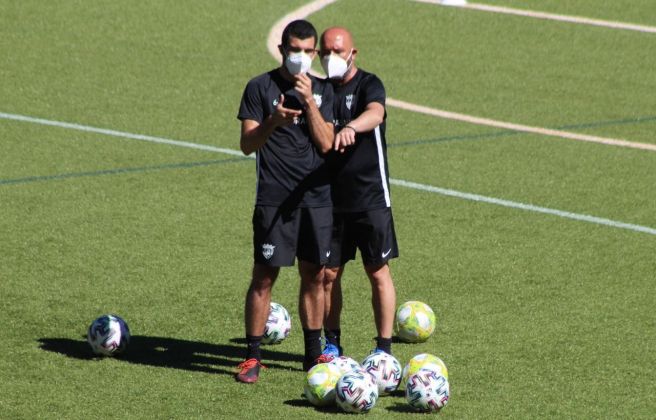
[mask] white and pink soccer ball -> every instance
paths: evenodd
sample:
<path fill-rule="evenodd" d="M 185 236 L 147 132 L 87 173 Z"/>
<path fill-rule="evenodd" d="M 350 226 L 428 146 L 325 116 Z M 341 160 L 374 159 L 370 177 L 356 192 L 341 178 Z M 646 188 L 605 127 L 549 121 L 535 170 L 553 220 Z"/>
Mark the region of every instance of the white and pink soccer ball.
<path fill-rule="evenodd" d="M 428 369 L 421 369 L 409 377 L 406 386 L 406 397 L 407 401 L 412 408 L 417 411 L 430 412 L 435 412 L 439 411 L 447 405 L 450 392 L 448 380 L 440 373 L 434 370 Z"/>
<path fill-rule="evenodd" d="M 375 378 L 378 388 L 379 394 L 389 393 L 397 389 L 402 377 L 402 369 L 400 364 L 394 356 L 384 352 L 375 352 L 366 357 L 362 363 L 362 367 Z"/>
<path fill-rule="evenodd" d="M 336 403 L 343 410 L 350 413 L 365 413 L 371 410 L 375 404 L 378 398 L 378 387 L 373 376 L 369 374 L 366 370 L 359 368 L 343 374 L 337 382 L 335 387 Z"/>

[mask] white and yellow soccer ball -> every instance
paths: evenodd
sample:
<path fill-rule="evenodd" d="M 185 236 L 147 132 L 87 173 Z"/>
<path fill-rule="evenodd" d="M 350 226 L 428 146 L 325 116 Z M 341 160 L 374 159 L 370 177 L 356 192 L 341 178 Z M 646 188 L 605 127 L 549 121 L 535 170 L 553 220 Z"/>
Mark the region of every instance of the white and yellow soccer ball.
<path fill-rule="evenodd" d="M 444 362 L 438 357 L 427 353 L 423 353 L 413 357 L 404 367 L 402 375 L 401 386 L 402 388 L 407 382 L 409 377 L 417 372 L 421 369 L 425 369 L 432 370 L 448 379 L 449 377 L 447 368 Z"/>
<path fill-rule="evenodd" d="M 272 302 L 270 304 L 270 310 L 262 340 L 262 343 L 267 344 L 278 344 L 288 337 L 291 330 L 291 318 L 288 311 L 280 304 Z"/>
<path fill-rule="evenodd" d="M 411 343 L 417 343 L 426 341 L 435 330 L 436 321 L 436 317 L 433 311 L 429 306 L 422 302 L 416 301 L 409 301 L 399 306 L 396 315 L 395 326 L 398 337 L 403 341 Z"/>
<path fill-rule="evenodd" d="M 375 378 L 378 388 L 379 395 L 392 392 L 398 388 L 402 375 L 402 369 L 400 364 L 395 357 L 387 353 L 381 351 L 372 353 L 363 360 L 362 367 Z"/>
<path fill-rule="evenodd" d="M 448 380 L 442 375 L 430 369 L 421 369 L 409 377 L 405 393 L 408 404 L 416 411 L 429 412 L 437 412 L 447 405 L 450 392 Z"/>
<path fill-rule="evenodd" d="M 328 363 L 337 366 L 341 373 L 344 374 L 354 370 L 362 368 L 362 367 L 358 362 L 351 358 L 346 356 L 339 356 Z"/>
<path fill-rule="evenodd" d="M 309 370 L 306 376 L 304 387 L 304 393 L 307 399 L 315 406 L 325 406 L 335 403 L 335 387 L 342 374 L 337 366 L 329 363 L 322 363 L 316 365 Z"/>
<path fill-rule="evenodd" d="M 103 356 L 113 356 L 122 353 L 128 346 L 130 339 L 130 333 L 128 325 L 122 318 L 116 315 L 111 315 L 103 315 L 94 320 L 89 327 L 87 333 L 87 341 L 95 354 Z"/>
<path fill-rule="evenodd" d="M 350 413 L 365 413 L 371 410 L 375 404 L 378 398 L 378 387 L 373 376 L 363 369 L 359 368 L 351 371 L 342 375 L 335 386 L 336 400 L 337 405 L 343 410 Z"/>

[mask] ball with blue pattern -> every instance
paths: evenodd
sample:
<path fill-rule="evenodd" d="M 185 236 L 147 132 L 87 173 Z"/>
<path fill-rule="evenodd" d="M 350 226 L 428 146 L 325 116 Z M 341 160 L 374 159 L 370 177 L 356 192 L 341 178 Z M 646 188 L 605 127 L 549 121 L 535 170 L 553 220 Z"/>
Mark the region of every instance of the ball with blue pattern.
<path fill-rule="evenodd" d="M 130 341 L 130 331 L 127 323 L 121 317 L 111 314 L 107 314 L 99 317 L 92 322 L 87 331 L 87 341 L 91 347 L 92 351 L 96 354 L 102 356 L 113 356 L 121 353 L 125 351 Z"/>
<path fill-rule="evenodd" d="M 366 370 L 360 368 L 351 371 L 341 376 L 336 385 L 336 404 L 343 410 L 350 413 L 365 413 L 370 411 L 375 405 L 379 395 L 378 391 L 378 387 L 373 376 L 369 374 Z"/>

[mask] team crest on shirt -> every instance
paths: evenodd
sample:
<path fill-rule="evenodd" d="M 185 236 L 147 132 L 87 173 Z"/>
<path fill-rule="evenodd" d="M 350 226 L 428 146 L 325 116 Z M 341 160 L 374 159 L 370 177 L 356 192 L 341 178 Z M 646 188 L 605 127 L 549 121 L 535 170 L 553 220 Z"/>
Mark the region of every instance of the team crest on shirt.
<path fill-rule="evenodd" d="M 317 107 L 321 107 L 322 101 L 322 95 L 317 93 L 316 92 L 313 96 L 315 102 L 317 106 Z"/>
<path fill-rule="evenodd" d="M 277 98 L 275 98 L 272 103 L 274 107 L 278 105 L 279 101 L 279 99 Z"/>
<path fill-rule="evenodd" d="M 350 94 L 345 96 L 346 106 L 349 110 L 351 109 L 353 97 L 353 94 Z"/>
<path fill-rule="evenodd" d="M 265 259 L 269 260 L 273 255 L 275 250 L 275 246 L 271 244 L 266 244 L 266 243 L 262 245 L 262 255 L 263 255 Z"/>

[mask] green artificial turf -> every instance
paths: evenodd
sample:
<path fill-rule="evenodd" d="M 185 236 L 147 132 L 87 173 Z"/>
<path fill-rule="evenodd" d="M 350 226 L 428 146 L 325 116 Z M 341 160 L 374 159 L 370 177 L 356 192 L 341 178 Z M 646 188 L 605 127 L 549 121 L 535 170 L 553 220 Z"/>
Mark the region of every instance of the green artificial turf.
<path fill-rule="evenodd" d="M 0 112 L 125 132 L 128 138 L 0 117 L 0 418 L 182 418 L 343 418 L 338 409 L 315 409 L 301 397 L 303 340 L 297 302 L 299 281 L 295 267 L 282 270 L 272 296 L 293 314 L 292 333 L 282 344 L 265 347 L 261 380 L 252 387 L 235 382 L 232 375 L 244 355 L 243 304 L 252 265 L 251 222 L 256 166 L 251 158 L 133 139 L 138 134 L 238 150 L 238 105 L 247 80 L 277 65 L 266 49 L 266 38 L 273 23 L 305 2 L 121 1 L 0 1 Z M 399 303 L 418 299 L 430 305 L 438 317 L 436 332 L 425 344 L 394 343 L 393 352 L 402 364 L 423 351 L 442 357 L 449 369 L 451 399 L 440 415 L 452 418 L 652 418 L 655 411 L 656 319 L 653 315 L 656 235 L 624 228 L 620 222 L 656 229 L 656 152 L 581 142 L 448 120 L 388 107 L 387 135 L 390 174 L 393 179 L 610 220 L 617 224 L 609 226 L 393 185 L 391 194 L 401 256 L 391 263 Z M 309 17 L 320 31 L 331 24 L 351 27 L 359 47 L 358 64 L 380 76 L 391 98 L 486 118 L 654 144 L 656 123 L 653 35 L 517 17 L 397 0 L 342 0 Z M 348 265 L 344 279 L 343 345 L 350 356 L 361 361 L 373 348 L 375 334 L 368 281 L 358 260 Z M 485 3 L 653 25 L 656 7 L 648 1 L 618 1 L 600 6 L 593 0 L 523 2 L 490 0 Z M 133 337 L 126 354 L 118 358 L 93 358 L 84 337 L 94 317 L 115 312 L 128 321 Z M 401 393 L 380 398 L 368 418 L 413 418 Z"/>

